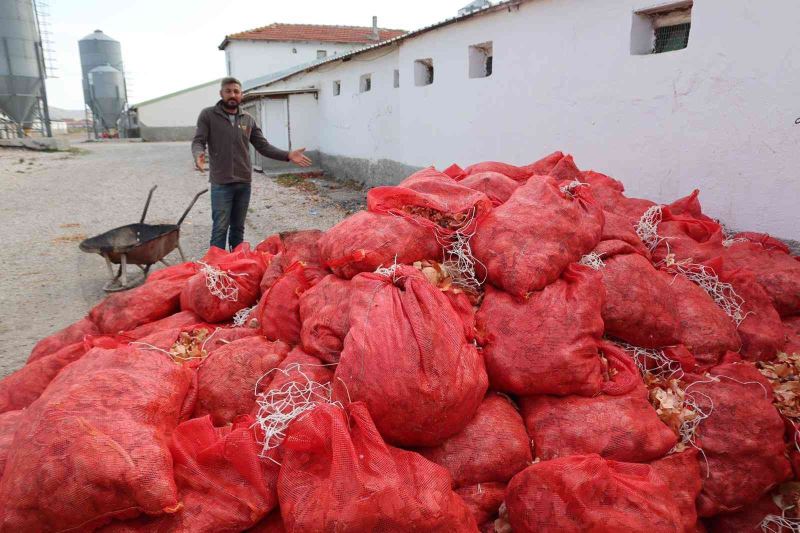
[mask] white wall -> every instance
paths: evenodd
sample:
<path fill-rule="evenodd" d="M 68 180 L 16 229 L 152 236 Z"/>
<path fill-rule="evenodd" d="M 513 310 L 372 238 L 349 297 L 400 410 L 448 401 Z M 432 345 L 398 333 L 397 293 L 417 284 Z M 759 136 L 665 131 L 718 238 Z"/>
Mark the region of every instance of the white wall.
<path fill-rule="evenodd" d="M 327 67 L 269 86 L 290 88 L 319 84 L 317 148 L 328 154 L 375 160 L 384 158 L 415 166 L 434 164 L 441 169 L 454 161 L 464 165 L 487 159 L 524 164 L 557 149 L 573 153 L 579 166 L 605 172 L 623 181 L 629 194 L 667 203 L 699 186 L 704 210 L 734 228 L 767 231 L 783 238 L 799 239 L 796 204 L 800 194 L 800 136 L 798 90 L 800 86 L 800 1 L 774 0 L 767 9 L 759 0 L 705 0 L 695 2 L 688 49 L 659 55 L 630 55 L 633 11 L 654 6 L 655 0 L 535 0 L 517 9 L 480 16 L 403 41 L 398 51 L 383 49 L 358 57 L 335 68 Z M 493 76 L 481 79 L 468 78 L 468 46 L 493 40 Z M 435 84 L 416 88 L 413 83 L 413 60 L 434 58 Z M 358 95 L 358 76 L 373 71 L 372 92 Z M 400 66 L 401 88 L 392 88 L 392 71 Z M 342 79 L 342 95 L 332 96 L 331 81 Z"/>
<path fill-rule="evenodd" d="M 149 127 L 170 127 L 195 126 L 200 112 L 205 107 L 213 106 L 219 99 L 219 82 L 215 82 L 151 102 L 137 105 L 139 124 Z"/>
<path fill-rule="evenodd" d="M 289 113 L 290 121 L 290 137 L 291 149 L 305 148 L 309 150 L 315 150 L 318 145 L 318 141 L 317 134 L 320 127 L 316 97 L 312 94 L 293 94 L 288 96 Z"/>
<path fill-rule="evenodd" d="M 244 82 L 298 65 L 316 60 L 318 50 L 327 50 L 328 56 L 332 56 L 336 53 L 340 54 L 364 46 L 363 44 L 354 44 L 311 42 L 246 41 L 242 40 L 234 40 L 229 42 L 225 49 L 226 63 L 228 74 Z"/>

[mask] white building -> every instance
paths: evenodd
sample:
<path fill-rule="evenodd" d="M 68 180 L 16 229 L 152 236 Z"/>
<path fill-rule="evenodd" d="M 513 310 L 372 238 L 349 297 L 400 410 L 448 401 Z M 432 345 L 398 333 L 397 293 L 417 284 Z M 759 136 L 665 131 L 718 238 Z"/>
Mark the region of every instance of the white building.
<path fill-rule="evenodd" d="M 221 79 L 217 79 L 204 84 L 192 87 L 133 105 L 131 109 L 135 114 L 141 136 L 144 141 L 172 141 L 187 140 L 193 137 L 198 116 L 202 109 L 215 104 L 219 98 L 220 83 Z"/>
<path fill-rule="evenodd" d="M 762 231 L 797 240 L 797 202 L 800 197 L 800 109 L 797 97 L 800 84 L 800 1 L 773 0 L 768 7 L 758 0 L 661 1 L 657 0 L 513 0 L 409 33 L 404 36 L 279 76 L 248 91 L 249 105 L 260 118 L 268 138 L 288 146 L 314 149 L 321 167 L 342 178 L 355 178 L 370 184 L 396 182 L 416 168 L 432 164 L 442 169 L 454 161 L 464 165 L 488 159 L 525 164 L 557 149 L 572 153 L 581 168 L 592 168 L 623 180 L 629 194 L 667 203 L 700 187 L 704 210 L 734 228 Z"/>
<path fill-rule="evenodd" d="M 377 27 L 377 17 L 373 17 L 373 27 L 291 24 L 276 23 L 226 36 L 218 48 L 225 51 L 227 74 L 239 79 L 246 85 L 249 81 L 299 65 L 338 55 L 404 34 L 404 30 L 392 30 Z"/>

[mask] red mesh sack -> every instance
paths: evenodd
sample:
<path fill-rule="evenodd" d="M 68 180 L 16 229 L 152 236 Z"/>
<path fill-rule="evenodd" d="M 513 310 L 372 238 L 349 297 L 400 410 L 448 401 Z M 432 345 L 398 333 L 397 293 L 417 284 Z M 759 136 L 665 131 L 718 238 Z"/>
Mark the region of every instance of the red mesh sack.
<path fill-rule="evenodd" d="M 575 164 L 572 155 L 564 155 L 548 174 L 558 181 L 568 182 L 571 181 L 576 180 L 580 181 L 581 177 L 581 172 Z"/>
<path fill-rule="evenodd" d="M 618 200 L 612 209 L 609 209 L 617 214 L 628 218 L 632 224 L 637 225 L 646 211 L 657 204 L 649 200 L 637 198 L 630 198 L 623 195 Z"/>
<path fill-rule="evenodd" d="M 602 259 L 605 264 L 600 270 L 606 294 L 602 310 L 602 318 L 604 322 L 606 334 L 618 338 L 636 346 L 655 348 L 676 344 L 680 336 L 680 324 L 678 310 L 681 301 L 668 296 L 671 292 L 671 277 L 656 270 L 648 260 L 631 249 L 622 249 L 624 253 L 603 255 Z M 621 241 L 604 241 L 597 249 L 602 249 L 604 244 Z"/>
<path fill-rule="evenodd" d="M 723 512 L 733 512 L 756 500 L 791 474 L 791 467 L 784 453 L 784 423 L 772 404 L 773 396 L 770 384 L 752 364 L 742 362 L 719 365 L 703 376 L 686 375 L 685 380 L 691 383 L 684 388 L 693 393 L 699 406 L 705 411 L 711 411 L 710 416 L 702 421 L 697 432 L 696 444 L 703 450 L 707 466 L 707 475 L 703 480 L 703 490 L 698 500 L 699 516 L 710 516 Z"/>
<path fill-rule="evenodd" d="M 198 370 L 198 399 L 194 414 L 197 418 L 208 414 L 215 425 L 220 426 L 230 423 L 238 415 L 250 413 L 255 405 L 256 384 L 261 377 L 280 364 L 289 352 L 289 347 L 281 342 L 270 342 L 260 336 L 251 336 L 230 343 L 216 350 L 203 361 Z"/>
<path fill-rule="evenodd" d="M 270 262 L 265 271 L 261 279 L 259 286 L 261 295 L 265 294 L 283 274 L 285 269 L 283 262 L 283 253 L 281 252 L 271 258 Z"/>
<path fill-rule="evenodd" d="M 419 260 L 441 258 L 443 248 L 439 244 L 433 231 L 426 227 L 402 217 L 360 211 L 344 220 L 326 232 L 319 242 L 321 258 L 325 263 L 338 276 L 349 279 L 361 272 L 371 272 L 381 266 L 388 266 L 396 262 L 400 264 L 409 264 Z"/>
<path fill-rule="evenodd" d="M 761 245 L 765 250 L 780 251 L 790 255 L 790 249 L 784 242 L 765 233 L 749 232 L 740 232 L 733 236 L 732 241 L 735 242 L 745 240 L 749 242 Z"/>
<path fill-rule="evenodd" d="M 735 243 L 727 249 L 723 255 L 726 266 L 733 269 L 745 268 L 753 272 L 758 280 L 772 300 L 775 307 L 782 317 L 800 314 L 800 261 L 784 252 L 767 249 L 758 244 L 748 243 Z"/>
<path fill-rule="evenodd" d="M 251 528 L 246 531 L 246 533 L 285 533 L 286 530 L 283 525 L 283 521 L 279 508 L 270 513 L 267 517 Z"/>
<path fill-rule="evenodd" d="M 328 384 L 333 380 L 334 372 L 333 365 L 326 364 L 317 358 L 306 353 L 301 348 L 295 347 L 282 361 L 273 372 L 263 378 L 259 384 L 259 392 L 264 393 L 274 390 L 278 390 L 290 383 L 304 384 L 311 381 L 324 385 Z M 256 406 L 254 413 L 259 410 Z"/>
<path fill-rule="evenodd" d="M 156 517 L 141 517 L 135 520 L 114 523 L 102 529 L 102 533 L 148 532 L 153 533 L 238 532 L 252 526 L 277 505 L 275 490 L 276 475 L 265 467 L 258 455 L 259 449 L 251 430 L 240 424 L 233 427 L 215 428 L 207 416 L 185 422 L 177 427 L 170 443 L 181 506 L 177 513 Z"/>
<path fill-rule="evenodd" d="M 737 512 L 720 514 L 705 521 L 708 533 L 761 533 L 765 531 L 762 527 L 762 523 L 766 517 L 771 515 L 777 517 L 782 516 L 782 511 L 774 501 L 770 494 L 766 494 L 753 503 L 746 506 Z M 784 530 L 776 528 L 771 530 L 781 532 Z"/>
<path fill-rule="evenodd" d="M 635 252 L 641 255 L 649 260 L 651 256 L 649 250 L 644 244 L 636 232 L 633 224 L 631 224 L 628 218 L 609 211 L 604 210 L 604 223 L 601 238 L 601 244 L 606 241 L 621 241 L 632 247 Z"/>
<path fill-rule="evenodd" d="M 212 331 L 204 342 L 203 348 L 209 355 L 218 349 L 234 341 L 244 338 L 260 335 L 259 330 L 255 328 L 247 327 L 220 327 Z"/>
<path fill-rule="evenodd" d="M 463 170 L 463 178 L 488 172 L 501 174 L 517 182 L 523 182 L 533 175 L 532 169 L 512 165 L 507 163 L 488 161 L 471 165 Z M 555 162 L 550 168 L 555 165 Z M 543 174 L 545 172 L 539 172 Z"/>
<path fill-rule="evenodd" d="M 258 299 L 260 282 L 266 268 L 265 257 L 259 252 L 251 252 L 247 249 L 238 252 L 234 251 L 228 257 L 213 264 L 208 264 L 202 267 L 199 272 L 190 278 L 180 296 L 180 305 L 183 310 L 191 310 L 208 322 L 215 323 L 227 321 L 239 311 L 255 304 Z"/>
<path fill-rule="evenodd" d="M 782 320 L 787 341 L 783 349 L 786 353 L 794 354 L 792 353 L 800 353 L 800 316 L 789 317 Z"/>
<path fill-rule="evenodd" d="M 592 194 L 598 204 L 602 206 L 605 211 L 609 212 L 613 212 L 617 206 L 624 198 L 624 187 L 622 183 L 606 175 L 590 170 L 581 172 L 580 181 L 589 184 L 591 188 Z M 629 226 L 634 227 L 629 217 L 624 217 L 620 214 L 617 215 L 625 219 Z"/>
<path fill-rule="evenodd" d="M 159 331 L 167 330 L 175 328 L 182 328 L 202 324 L 203 320 L 194 313 L 190 311 L 182 311 L 162 319 L 142 325 L 122 334 L 124 338 L 132 340 L 141 339 Z"/>
<path fill-rule="evenodd" d="M 303 293 L 308 290 L 324 278 L 326 273 L 321 267 L 308 266 L 301 262 L 297 262 L 287 269 L 279 279 L 262 297 L 254 313 L 259 325 L 260 330 L 264 336 L 273 341 L 279 340 L 292 344 L 299 344 L 302 323 L 300 317 L 300 298 Z"/>
<path fill-rule="evenodd" d="M 600 392 L 602 385 L 602 365 L 598 356 L 597 343 L 603 334 L 603 323 L 600 313 L 604 298 L 604 293 L 599 274 L 588 267 L 571 264 L 560 279 L 538 292 L 532 294 L 526 303 L 519 303 L 508 294 L 488 287 L 476 319 L 479 340 L 482 346 L 489 379 L 493 389 L 522 395 L 545 394 L 580 394 L 590 396 Z"/>
<path fill-rule="evenodd" d="M 784 328 L 779 315 L 775 309 L 769 296 L 757 280 L 754 274 L 747 270 L 725 271 L 722 262 L 719 258 L 711 266 L 718 274 L 720 281 L 731 284 L 736 293 L 744 300 L 740 307 L 744 318 L 738 326 L 737 331 L 742 344 L 740 352 L 743 358 L 753 361 L 762 361 L 774 359 L 777 353 L 784 348 L 786 340 Z"/>
<path fill-rule="evenodd" d="M 287 267 L 298 261 L 302 261 L 306 263 L 317 264 L 321 263 L 319 252 L 318 243 L 323 234 L 321 230 L 314 229 L 310 230 L 306 230 L 283 232 L 268 237 L 256 246 L 256 251 L 263 252 L 273 255 L 282 254 L 284 267 Z"/>
<path fill-rule="evenodd" d="M 667 206 L 672 214 L 691 217 L 700 220 L 716 223 L 716 221 L 704 214 L 703 214 L 701 205 L 699 201 L 700 190 L 696 189 L 689 195 L 673 202 Z"/>
<path fill-rule="evenodd" d="M 10 450 L 0 488 L 0 500 L 5 506 L 0 513 L 0 531 L 28 531 L 85 529 L 90 530 L 115 518 L 129 518 L 141 513 L 154 514 L 172 513 L 180 509 L 167 439 L 177 424 L 192 378 L 192 371 L 157 352 L 142 352 L 131 348 L 105 349 L 95 348 L 59 374 L 40 398 L 25 411 L 25 427 L 18 429 Z"/>
<path fill-rule="evenodd" d="M 328 363 L 334 363 L 338 362 L 343 346 L 344 339 L 349 329 L 349 316 L 350 282 L 329 274 L 313 287 L 303 293 L 299 300 L 299 315 L 301 324 L 300 339 L 304 350 L 308 353 L 315 356 Z"/>
<path fill-rule="evenodd" d="M 47 355 L 51 354 L 69 345 L 82 342 L 86 335 L 95 335 L 101 332 L 94 323 L 87 316 L 79 321 L 39 341 L 34 347 L 27 361 L 29 363 Z"/>
<path fill-rule="evenodd" d="M 0 480 L 2 477 L 8 455 L 17 427 L 24 421 L 23 410 L 10 411 L 0 414 Z"/>
<path fill-rule="evenodd" d="M 494 286 L 502 289 L 519 298 L 523 298 L 555 281 L 569 264 L 578 260 L 596 246 L 600 238 L 603 224 L 602 209 L 594 203 L 587 187 L 578 187 L 574 194 L 562 192 L 551 177 L 529 181 L 517 189 L 508 201 L 495 209 L 479 222 L 477 231 L 471 243 L 474 255 L 487 269 L 488 279 Z"/>
<path fill-rule="evenodd" d="M 456 494 L 462 499 L 474 517 L 480 531 L 489 531 L 494 533 L 494 521 L 497 517 L 499 508 L 505 499 L 506 483 L 489 482 L 463 487 L 455 490 Z"/>
<path fill-rule="evenodd" d="M 186 278 L 190 277 L 196 273 L 198 269 L 197 263 L 189 261 L 177 264 L 150 273 L 144 283 L 150 283 L 176 277 L 181 278 Z M 210 257 L 214 257 L 213 252 Z M 208 254 L 205 258 L 209 258 Z"/>
<path fill-rule="evenodd" d="M 347 411 L 332 405 L 319 406 L 293 422 L 289 427 L 282 448 L 283 455 L 278 482 L 278 493 L 282 517 L 287 532 L 334 531 L 361 531 L 394 532 L 420 531 L 445 533 L 475 531 L 476 525 L 468 509 L 450 488 L 450 480 L 446 470 L 426 460 L 418 454 L 387 446 L 376 429 L 364 404 L 357 402 L 347 406 Z"/>
<path fill-rule="evenodd" d="M 452 477 L 454 488 L 488 482 L 506 482 L 517 473 L 529 465 L 532 460 L 530 441 L 521 416 L 507 398 L 491 392 L 480 405 L 474 417 L 461 432 L 447 439 L 439 447 L 417 449 L 419 453 L 431 461 L 447 469 Z"/>
<path fill-rule="evenodd" d="M 458 182 L 460 185 L 484 193 L 491 201 L 494 206 L 500 205 L 506 201 L 521 184 L 501 173 L 487 171 L 473 174 Z"/>
<path fill-rule="evenodd" d="M 492 209 L 492 204 L 488 197 L 481 192 L 463 186 L 448 176 L 430 167 L 412 174 L 397 186 L 381 186 L 370 189 L 367 195 L 368 210 L 372 212 L 391 214 L 403 217 L 444 234 L 465 227 L 472 220 L 479 220 Z"/>
<path fill-rule="evenodd" d="M 696 508 L 696 500 L 702 489 L 701 468 L 699 460 L 699 452 L 693 447 L 682 452 L 669 455 L 661 459 L 651 462 L 650 465 L 656 474 L 662 478 L 679 509 L 682 519 L 683 531 L 690 533 L 697 531 L 698 523 Z"/>
<path fill-rule="evenodd" d="M 738 335 L 735 322 L 720 308 L 702 288 L 680 274 L 674 274 L 671 283 L 671 292 L 676 302 L 680 325 L 679 342 L 695 355 L 698 362 L 702 365 L 711 365 L 719 361 L 721 356 L 728 351 L 737 352 L 742 344 Z"/>
<path fill-rule="evenodd" d="M 607 393 L 592 397 L 570 396 L 563 397 L 547 396 L 521 397 L 521 408 L 529 434 L 533 440 L 536 456 L 543 461 L 574 455 L 598 454 L 606 459 L 630 462 L 646 462 L 664 456 L 677 442 L 676 436 L 660 419 L 648 399 L 648 391 L 641 379 L 631 357 L 610 343 L 603 343 L 602 350 L 615 374 L 605 388 Z"/>
<path fill-rule="evenodd" d="M 661 479 L 649 465 L 609 461 L 594 455 L 572 456 L 534 464 L 514 477 L 507 488 L 506 503 L 508 514 L 514 533 L 570 533 L 622 531 L 677 533 L 681 522 L 680 510 Z"/>
<path fill-rule="evenodd" d="M 473 344 L 466 340 L 462 323 L 444 295 L 414 267 L 400 266 L 390 276 L 364 273 L 353 279 L 349 313 L 350 327 L 336 373 L 335 387 L 339 398 L 366 402 L 377 427 L 387 441 L 407 446 L 434 446 L 462 430 L 474 415 L 486 392 L 487 379 L 482 358 Z"/>
<path fill-rule="evenodd" d="M 564 157 L 563 153 L 559 151 L 555 151 L 539 160 L 524 166 L 521 168 L 527 171 L 532 175 L 548 175 Z"/>
<path fill-rule="evenodd" d="M 165 279 L 148 283 L 127 291 L 114 293 L 95 306 L 89 313 L 89 317 L 97 326 L 102 333 L 117 333 L 134 329 L 138 326 L 164 318 L 180 310 L 180 303 L 181 293 L 190 278 L 176 276 Z"/>
<path fill-rule="evenodd" d="M 725 238 L 721 227 L 718 223 L 706 218 L 699 219 L 687 214 L 677 215 L 668 207 L 663 207 L 661 211 L 662 220 L 657 226 L 657 231 L 660 241 L 653 251 L 652 254 L 655 261 L 663 261 L 670 253 L 677 261 L 688 260 L 698 263 L 709 260 L 722 254 L 725 250 L 724 242 Z"/>
<path fill-rule="evenodd" d="M 21 409 L 26 407 L 36 400 L 63 368 L 84 356 L 86 352 L 95 346 L 116 347 L 117 341 L 108 337 L 95 337 L 87 336 L 84 341 L 71 344 L 51 354 L 47 355 L 27 364 L 13 373 L 0 380 L 0 413 Z"/>

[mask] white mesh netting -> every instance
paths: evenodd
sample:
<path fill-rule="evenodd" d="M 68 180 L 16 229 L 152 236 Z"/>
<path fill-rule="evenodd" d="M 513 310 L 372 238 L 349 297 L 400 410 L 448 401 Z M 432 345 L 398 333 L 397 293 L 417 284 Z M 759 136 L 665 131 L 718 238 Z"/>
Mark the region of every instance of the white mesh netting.
<path fill-rule="evenodd" d="M 261 457 L 275 461 L 268 456 L 269 451 L 279 446 L 285 436 L 286 429 L 291 422 L 306 413 L 323 404 L 332 404 L 342 407 L 342 403 L 332 401 L 332 387 L 330 383 L 324 384 L 314 381 L 302 370 L 303 365 L 295 363 L 284 369 L 274 369 L 267 373 L 258 380 L 255 387 L 256 401 L 259 408 L 255 418 L 255 424 L 263 433 L 263 440 L 258 443 L 262 445 Z M 281 373 L 287 376 L 293 374 L 293 379 L 277 389 L 273 389 L 263 393 L 258 393 L 261 380 L 273 373 Z"/>
<path fill-rule="evenodd" d="M 232 274 L 221 270 L 213 266 L 203 262 L 198 262 L 202 267 L 200 271 L 205 277 L 207 288 L 212 295 L 223 301 L 238 301 L 239 288 L 233 278 L 237 274 Z"/>
<path fill-rule="evenodd" d="M 635 227 L 635 232 L 651 252 L 654 250 L 663 239 L 658 236 L 658 226 L 662 220 L 662 207 L 657 205 L 651 207 L 644 213 Z"/>
<path fill-rule="evenodd" d="M 596 270 L 600 270 L 602 268 L 606 266 L 602 259 L 603 254 L 599 254 L 595 252 L 591 252 L 591 253 L 584 255 L 579 262 L 579 264 L 587 266 Z"/>
<path fill-rule="evenodd" d="M 681 275 L 701 287 L 726 314 L 739 326 L 747 315 L 743 309 L 744 299 L 738 295 L 731 284 L 720 281 L 718 276 L 712 268 L 687 261 L 675 262 L 673 256 L 669 255 L 660 265 L 668 272 Z"/>

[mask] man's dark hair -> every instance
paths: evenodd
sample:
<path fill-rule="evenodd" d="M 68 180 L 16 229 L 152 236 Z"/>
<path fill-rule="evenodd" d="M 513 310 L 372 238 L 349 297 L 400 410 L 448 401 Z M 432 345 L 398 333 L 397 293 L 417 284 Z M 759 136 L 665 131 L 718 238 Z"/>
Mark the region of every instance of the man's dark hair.
<path fill-rule="evenodd" d="M 241 88 L 241 82 L 237 79 L 233 77 L 226 77 L 221 80 L 220 87 L 223 88 L 227 85 L 232 84 L 238 84 Z"/>

